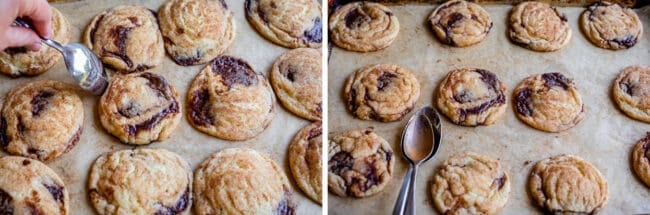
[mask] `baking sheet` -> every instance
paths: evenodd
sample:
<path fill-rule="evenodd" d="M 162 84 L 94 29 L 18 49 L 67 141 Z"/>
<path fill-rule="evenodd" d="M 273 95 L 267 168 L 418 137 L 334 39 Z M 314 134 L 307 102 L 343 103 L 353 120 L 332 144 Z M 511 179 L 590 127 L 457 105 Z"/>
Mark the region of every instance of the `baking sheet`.
<path fill-rule="evenodd" d="M 400 34 L 392 45 L 384 50 L 366 54 L 346 51 L 334 46 L 329 63 L 329 136 L 351 129 L 374 127 L 376 132 L 391 144 L 396 155 L 401 155 L 399 140 L 402 129 L 414 111 L 398 122 L 384 123 L 356 119 L 347 110 L 344 102 L 343 91 L 346 78 L 359 68 L 368 64 L 391 63 L 405 67 L 413 71 L 421 83 L 421 96 L 413 110 L 426 106 L 433 106 L 434 90 L 450 69 L 466 67 L 476 67 L 490 70 L 496 74 L 508 89 L 508 108 L 504 116 L 493 125 L 473 128 L 455 125 L 443 117 L 443 138 L 441 147 L 436 156 L 419 168 L 416 186 L 416 209 L 419 214 L 436 214 L 430 192 L 433 176 L 444 160 L 453 154 L 465 151 L 471 151 L 498 158 L 510 176 L 512 190 L 507 204 L 500 214 L 541 214 L 529 198 L 526 185 L 532 166 L 539 160 L 562 153 L 578 155 L 596 166 L 609 182 L 609 199 L 601 214 L 650 214 L 650 187 L 645 186 L 635 177 L 630 166 L 630 152 L 634 144 L 650 130 L 650 125 L 629 118 L 619 110 L 610 96 L 612 83 L 620 71 L 625 67 L 636 64 L 650 65 L 650 10 L 636 10 L 644 24 L 645 34 L 634 47 L 627 50 L 613 51 L 597 48 L 588 41 L 579 29 L 578 20 L 584 8 L 558 8 L 566 13 L 573 35 L 568 45 L 560 50 L 548 53 L 534 52 L 511 43 L 507 36 L 507 16 L 512 5 L 488 5 L 483 7 L 489 12 L 494 23 L 493 29 L 483 42 L 466 48 L 456 48 L 443 45 L 434 37 L 426 19 L 436 6 L 428 4 L 412 4 L 407 5 L 389 5 L 400 22 Z M 533 129 L 517 119 L 512 108 L 512 90 L 527 76 L 545 72 L 561 72 L 573 78 L 584 100 L 586 114 L 584 120 L 572 129 L 561 133 L 547 133 Z M 408 167 L 407 161 L 400 156 L 396 163 L 392 180 L 380 194 L 362 199 L 342 198 L 329 192 L 329 214 L 390 214 L 392 210 Z"/>
<path fill-rule="evenodd" d="M 184 112 L 178 127 L 168 140 L 142 147 L 151 148 L 164 148 L 177 153 L 188 161 L 193 170 L 211 154 L 225 148 L 240 147 L 252 148 L 270 156 L 284 171 L 291 183 L 298 205 L 297 214 L 322 214 L 321 206 L 304 195 L 293 180 L 290 170 L 287 155 L 289 143 L 295 133 L 309 122 L 293 115 L 277 103 L 275 117 L 268 128 L 259 136 L 251 140 L 240 142 L 229 142 L 206 135 L 190 126 Z M 84 131 L 77 146 L 67 153 L 47 164 L 63 179 L 70 194 L 70 203 L 71 214 L 95 214 L 87 194 L 87 179 L 90 167 L 96 158 L 103 153 L 118 150 L 136 148 L 121 143 L 103 129 L 97 116 L 96 105 L 100 98 L 78 91 L 83 101 L 85 114 Z M 274 60 L 288 49 L 273 44 L 262 37 L 246 21 L 244 10 L 244 0 L 226 0 L 236 19 L 236 38 L 226 54 L 242 58 L 249 62 L 254 69 L 268 77 L 268 73 Z M 72 42 L 81 41 L 81 35 L 92 18 L 103 10 L 119 5 L 134 4 L 143 5 L 156 11 L 165 0 L 132 0 L 128 1 L 114 0 L 101 1 L 95 0 L 87 0 L 64 3 L 51 4 L 61 11 L 72 26 Z M 176 65 L 167 55 L 163 64 L 149 71 L 161 74 L 175 87 L 181 96 L 181 102 L 185 104 L 187 90 L 191 82 L 203 66 L 184 67 Z M 76 82 L 68 75 L 62 60 L 47 73 L 36 77 L 13 79 L 0 75 L 0 97 L 2 101 L 11 88 L 28 82 L 47 79 L 60 81 L 72 84 Z M 4 156 L 5 152 L 0 152 Z"/>

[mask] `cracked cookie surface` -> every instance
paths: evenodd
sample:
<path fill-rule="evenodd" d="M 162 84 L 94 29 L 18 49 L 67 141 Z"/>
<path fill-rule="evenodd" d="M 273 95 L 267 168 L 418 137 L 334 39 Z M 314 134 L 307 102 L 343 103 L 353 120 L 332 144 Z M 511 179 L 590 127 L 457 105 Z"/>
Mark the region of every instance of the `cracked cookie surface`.
<path fill-rule="evenodd" d="M 464 68 L 450 71 L 439 87 L 438 92 L 437 103 L 438 109 L 448 117 L 455 123 L 460 125 L 469 126 L 487 125 L 492 124 L 502 116 L 506 109 L 507 91 L 505 85 L 499 80 L 495 74 L 487 70 Z"/>
<path fill-rule="evenodd" d="M 554 7 L 544 2 L 528 1 L 517 4 L 512 10 L 509 18 L 510 22 L 509 35 L 512 41 L 526 48 L 536 51 L 548 52 L 557 50 L 565 46 L 570 40 L 572 32 L 567 22 L 567 17 Z"/>
<path fill-rule="evenodd" d="M 492 21 L 488 12 L 483 9 L 480 5 L 462 0 L 451 0 L 453 1 L 448 1 L 436 8 L 429 17 L 429 23 L 440 41 L 446 44 L 458 47 L 464 47 L 479 43 L 485 38 L 490 31 L 493 25 Z"/>
<path fill-rule="evenodd" d="M 383 122 L 389 122 L 396 121 L 401 119 L 412 110 L 420 95 L 420 85 L 418 80 L 414 74 L 409 70 L 396 65 L 386 64 L 376 64 L 374 65 L 369 65 L 358 70 L 352 76 L 348 78 L 344 91 L 347 105 L 349 111 L 358 118 L 366 120 L 375 120 Z"/>
<path fill-rule="evenodd" d="M 510 182 L 510 178 L 498 161 L 490 157 L 474 153 L 467 152 L 465 153 L 455 154 L 444 162 L 442 167 L 436 174 L 433 180 L 431 193 L 436 207 L 440 213 L 447 214 L 495 214 L 505 206 L 508 200 L 511 191 Z"/>
<path fill-rule="evenodd" d="M 322 117 L 322 93 L 321 84 L 322 70 L 321 66 L 322 56 L 320 50 L 307 48 L 300 48 L 291 50 L 286 52 L 277 59 L 273 65 L 269 77 L 276 95 L 284 107 L 300 117 L 310 120 L 320 120 Z"/>
<path fill-rule="evenodd" d="M 270 41 L 288 48 L 317 48 L 321 47 L 322 39 L 322 24 L 321 7 L 317 0 L 245 0 L 245 6 L 246 16 L 249 23 L 263 36 Z"/>
<path fill-rule="evenodd" d="M 390 46 L 397 36 L 400 28 L 399 22 L 397 18 L 390 9 L 378 3 L 367 2 L 363 1 L 350 3 L 343 6 L 338 9 L 330 16 L 329 21 L 330 36 L 333 43 L 342 48 L 347 50 L 361 52 L 371 52 L 380 50 Z"/>
<path fill-rule="evenodd" d="M 136 149 L 118 151 L 107 153 L 98 157 L 91 168 L 88 181 L 89 197 L 98 214 L 188 214 L 191 206 L 191 192 L 192 178 L 190 166 L 178 155 L 164 149 Z"/>
<path fill-rule="evenodd" d="M 613 91 L 613 97 L 620 109 L 630 117 L 650 124 L 650 67 L 642 65 L 635 65 L 627 67 L 621 71 L 614 83 L 612 93 Z"/>
<path fill-rule="evenodd" d="M 634 147 L 631 155 L 632 159 L 632 163 L 633 169 L 635 173 L 642 182 L 645 182 L 646 186 L 650 187 L 650 131 L 645 137 L 637 142 Z"/>
<path fill-rule="evenodd" d="M 633 10 L 629 8 L 625 8 L 617 4 L 605 1 L 601 1 L 593 4 L 586 9 L 581 16 L 580 22 L 581 28 L 588 39 L 595 45 L 602 48 L 614 50 L 626 49 L 634 46 L 642 35 L 643 25 L 639 18 Z"/>
<path fill-rule="evenodd" d="M 45 161 L 53 159 L 71 150 L 79 140 L 83 129 L 84 109 L 80 97 L 74 92 L 73 87 L 57 81 L 44 80 L 32 82 L 16 87 L 9 92 L 5 100 L 0 117 L 0 147 L 8 153 Z"/>
<path fill-rule="evenodd" d="M 293 138 L 289 146 L 289 162 L 292 173 L 295 180 L 298 185 L 305 194 L 315 201 L 322 204 L 322 177 L 322 164 L 321 160 L 323 143 L 322 138 L 322 122 L 318 121 L 310 124 L 301 129 Z"/>
<path fill-rule="evenodd" d="M 393 174 L 395 161 L 393 151 L 390 145 L 381 137 L 371 130 L 365 129 L 348 131 L 333 137 L 329 140 L 328 182 L 329 190 L 335 194 L 346 198 L 346 196 L 360 198 L 367 197 L 378 193 L 383 190 L 385 186 L 389 184 Z"/>

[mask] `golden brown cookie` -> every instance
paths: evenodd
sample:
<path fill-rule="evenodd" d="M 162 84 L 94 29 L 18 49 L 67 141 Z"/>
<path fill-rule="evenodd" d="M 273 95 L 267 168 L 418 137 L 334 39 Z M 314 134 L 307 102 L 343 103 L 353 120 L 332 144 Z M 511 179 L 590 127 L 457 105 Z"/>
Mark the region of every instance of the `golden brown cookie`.
<path fill-rule="evenodd" d="M 613 97 L 620 109 L 632 118 L 645 122 L 650 123 L 650 67 L 641 65 L 636 65 L 627 67 L 621 71 L 614 83 L 612 93 L 613 91 Z"/>
<path fill-rule="evenodd" d="M 397 18 L 390 9 L 378 3 L 361 1 L 347 4 L 339 8 L 330 16 L 329 21 L 330 37 L 333 43 L 342 48 L 347 50 L 361 52 L 369 52 L 381 50 L 391 45 L 399 33 L 400 26 Z"/>
<path fill-rule="evenodd" d="M 125 143 L 141 145 L 157 141 L 162 141 L 168 138 L 173 132 L 180 121 L 181 117 L 182 108 L 180 104 L 180 98 L 174 87 L 168 83 L 164 76 L 146 72 L 135 73 L 117 76 L 113 76 L 107 89 L 102 96 L 98 105 L 98 114 L 103 127 L 110 133 Z"/>
<path fill-rule="evenodd" d="M 529 125 L 537 129 L 548 132 L 560 132 L 573 127 L 581 121 L 584 115 L 584 105 L 581 97 L 573 81 L 560 73 L 544 73 L 546 74 L 533 75 L 523 80 L 514 91 L 514 100 L 515 111 L 518 118 Z"/>
<path fill-rule="evenodd" d="M 234 40 L 236 32 L 235 22 L 233 14 L 229 9 L 225 1 L 185 0 L 168 0 L 159 10 L 159 19 L 161 32 L 164 40 L 165 48 L 173 60 L 179 65 L 186 66 L 201 64 L 206 63 L 225 52 Z"/>
<path fill-rule="evenodd" d="M 442 168 L 435 175 L 432 185 L 432 196 L 436 207 L 440 213 L 452 215 L 457 214 L 495 214 L 505 206 L 509 198 L 511 187 L 508 175 L 498 161 L 489 157 L 473 153 L 466 152 L 454 155 L 445 161 Z"/>
<path fill-rule="evenodd" d="M 147 70 L 160 65 L 164 56 L 164 47 L 155 12 L 143 6 L 132 6 L 118 6 L 104 11 L 96 16 L 87 28 L 84 37 L 85 43 L 100 59 L 105 64 L 117 70 L 122 73 L 129 73 Z"/>
<path fill-rule="evenodd" d="M 478 43 L 484 39 L 490 31 L 493 25 L 492 21 L 488 12 L 483 9 L 480 5 L 462 0 L 452 0 L 446 2 L 435 9 L 429 17 L 429 23 L 440 41 L 446 44 L 458 47 L 466 47 Z"/>
<path fill-rule="evenodd" d="M 511 40 L 516 43 L 531 50 L 547 52 L 557 50 L 565 46 L 570 40 L 572 32 L 567 22 L 566 16 L 547 3 L 535 1 L 525 1 L 515 6 L 510 13 L 510 22 L 509 35 Z"/>
<path fill-rule="evenodd" d="M 276 94 L 283 106 L 295 114 L 303 118 L 310 120 L 320 120 L 322 116 L 322 93 L 321 84 L 322 70 L 321 66 L 322 56 L 320 50 L 305 48 L 300 48 L 288 51 L 277 59 L 271 68 L 270 79 L 271 83 Z"/>
<path fill-rule="evenodd" d="M 78 95 L 74 92 L 72 86 L 59 82 L 46 80 L 32 82 L 24 85 L 18 86 L 10 91 L 5 99 L 0 118 L 0 147 L 8 153 L 45 161 L 53 159 L 71 150 L 79 140 L 83 129 L 84 111 L 82 102 Z"/>
<path fill-rule="evenodd" d="M 47 71 L 59 61 L 62 57 L 58 51 L 50 47 L 43 45 L 41 49 L 35 52 L 29 51 L 25 47 L 15 48 L 8 48 L 1 52 L 0 53 L 0 73 L 13 77 L 26 76 L 33 76 L 41 74 Z M 71 28 L 69 23 L 63 15 L 55 8 L 51 6 L 52 16 L 51 26 L 53 30 L 52 39 L 62 44 L 65 44 L 69 42 L 71 37 Z"/>
<path fill-rule="evenodd" d="M 11 156 L 0 157 L 0 214 L 6 215 L 17 214 L 32 214 L 65 215 L 69 214 L 69 194 L 63 182 L 55 172 L 47 166 L 39 161 L 21 157 Z"/>
<path fill-rule="evenodd" d="M 640 180 L 646 184 L 646 186 L 650 187 L 650 132 L 648 132 L 645 137 L 637 142 L 634 147 L 631 155 L 632 159 L 632 168 Z"/>
<path fill-rule="evenodd" d="M 322 138 L 322 125 L 321 121 L 316 121 L 302 128 L 293 138 L 289 146 L 289 163 L 295 181 L 305 194 L 315 201 L 322 204 L 322 171 L 321 173 L 322 167 L 321 157 L 323 144 Z"/>
<path fill-rule="evenodd" d="M 331 138 L 329 143 L 328 180 L 329 190 L 335 194 L 344 197 L 346 196 L 360 198 L 371 196 L 383 190 L 386 185 L 388 185 L 392 177 L 395 162 L 392 148 L 385 140 L 369 129 L 360 129 L 345 132 Z"/>
<path fill-rule="evenodd" d="M 438 109 L 448 117 L 456 124 L 467 126 L 488 125 L 493 123 L 502 116 L 506 109 L 507 91 L 505 86 L 497 77 L 494 73 L 483 69 L 475 69 L 465 68 L 450 71 L 442 82 L 438 89 L 437 104 Z"/>
<path fill-rule="evenodd" d="M 534 166 L 529 178 L 528 183 L 529 193 L 536 204 L 544 209 L 547 213 L 554 214 L 595 214 L 600 209 L 604 207 L 608 198 L 608 185 L 606 180 L 596 168 L 591 164 L 576 156 L 570 155 L 558 155 L 540 161 Z"/>
<path fill-rule="evenodd" d="M 211 214 L 267 214 L 286 215 L 295 214 L 296 204 L 294 200 L 291 187 L 285 174 L 273 160 L 251 149 L 239 148 L 230 148 L 214 153 L 201 164 L 194 173 L 194 210 L 198 215 Z"/>
<path fill-rule="evenodd" d="M 118 151 L 107 153 L 98 157 L 91 168 L 88 181 L 89 197 L 98 214 L 188 214 L 191 206 L 191 188 L 192 182 L 191 167 L 178 155 L 164 149 L 136 149 Z"/>
<path fill-rule="evenodd" d="M 396 121 L 401 119 L 412 110 L 420 95 L 420 85 L 418 80 L 412 72 L 407 69 L 395 65 L 387 64 L 376 64 L 364 67 L 356 71 L 347 81 L 344 93 L 346 97 L 348 109 L 358 118 L 366 120 L 375 120 L 383 122 L 387 122 Z"/>
<path fill-rule="evenodd" d="M 643 25 L 639 18 L 633 10 L 629 8 L 625 8 L 618 4 L 605 1 L 600 1 L 594 3 L 585 10 L 581 16 L 580 22 L 581 28 L 584 32 L 585 36 L 595 45 L 602 48 L 614 50 L 626 49 L 635 45 L 637 41 L 642 35 Z"/>
<path fill-rule="evenodd" d="M 192 83 L 187 95 L 188 111 L 188 120 L 193 127 L 202 132 L 222 139 L 239 141 L 254 138 L 267 128 L 274 116 L 275 97 L 269 83 L 263 75 L 259 74 L 244 60 L 228 56 L 222 56 L 215 59 L 198 74 Z"/>
<path fill-rule="evenodd" d="M 321 7 L 318 0 L 245 0 L 246 17 L 250 24 L 263 36 L 267 39 L 277 44 L 290 48 L 317 48 L 321 47 L 322 37 L 322 30 Z"/>

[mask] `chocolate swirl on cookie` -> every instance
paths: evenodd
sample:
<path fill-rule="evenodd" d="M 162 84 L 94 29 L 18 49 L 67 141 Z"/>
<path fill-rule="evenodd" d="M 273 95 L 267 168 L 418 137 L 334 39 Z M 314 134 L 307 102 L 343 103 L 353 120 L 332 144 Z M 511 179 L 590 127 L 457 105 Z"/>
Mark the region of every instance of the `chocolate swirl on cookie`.
<path fill-rule="evenodd" d="M 13 202 L 13 198 L 5 191 L 1 189 L 0 190 L 0 213 L 3 214 L 13 214 L 14 209 Z"/>
<path fill-rule="evenodd" d="M 441 5 L 433 11 L 429 18 L 429 22 L 432 28 L 441 42 L 458 47 L 463 47 L 472 45 L 478 43 L 484 39 L 492 28 L 493 24 L 489 15 L 480 5 L 462 0 L 452 0 Z"/>
<path fill-rule="evenodd" d="M 642 35 L 643 25 L 633 9 L 623 7 L 618 4 L 605 1 L 600 1 L 594 3 L 585 10 L 581 16 L 580 24 L 587 38 L 595 45 L 599 47 L 614 50 L 627 49 L 632 47 L 636 44 L 638 39 Z"/>
<path fill-rule="evenodd" d="M 267 39 L 277 44 L 290 48 L 320 48 L 322 40 L 321 25 L 322 27 L 320 4 L 314 0 L 245 0 L 245 10 L 247 19 L 258 32 Z M 300 14 L 295 12 L 300 10 Z"/>
<path fill-rule="evenodd" d="M 566 16 L 547 3 L 535 1 L 526 1 L 515 6 L 510 14 L 510 18 L 509 37 L 513 42 L 531 50 L 548 52 L 557 50 L 563 47 L 569 42 L 572 32 L 567 22 Z"/>
<path fill-rule="evenodd" d="M 650 67 L 642 65 L 633 65 L 622 70 L 614 82 L 613 93 L 613 98 L 621 110 L 630 117 L 645 122 L 650 122 Z"/>
<path fill-rule="evenodd" d="M 362 1 L 347 4 L 336 11 L 331 15 L 329 20 L 330 36 L 332 41 L 338 46 L 348 50 L 360 52 L 369 52 L 381 50 L 389 46 L 395 39 L 399 32 L 399 22 L 390 9 L 380 4 L 376 3 Z"/>

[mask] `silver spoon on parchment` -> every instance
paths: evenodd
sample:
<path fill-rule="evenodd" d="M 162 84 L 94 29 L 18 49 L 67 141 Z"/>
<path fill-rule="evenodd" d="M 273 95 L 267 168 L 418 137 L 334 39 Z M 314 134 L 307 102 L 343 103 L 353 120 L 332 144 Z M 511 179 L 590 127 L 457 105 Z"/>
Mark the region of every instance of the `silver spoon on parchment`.
<path fill-rule="evenodd" d="M 77 43 L 62 45 L 56 41 L 44 38 L 39 35 L 43 43 L 44 43 L 62 53 L 66 66 L 68 71 L 77 82 L 81 88 L 95 95 L 102 95 L 108 84 L 108 78 L 103 68 L 102 64 L 94 53 L 84 45 Z M 36 32 L 35 28 L 30 23 L 19 18 L 14 21 L 15 25 L 28 28 Z"/>
<path fill-rule="evenodd" d="M 403 155 L 409 163 L 409 167 L 393 211 L 393 215 L 411 214 L 415 214 L 415 206 L 414 208 L 415 198 L 414 193 L 415 189 L 417 170 L 418 166 L 424 163 L 434 156 L 440 147 L 441 139 L 441 124 L 439 115 L 436 110 L 431 107 L 424 107 L 417 111 L 408 121 L 403 131 L 401 139 L 401 149 Z"/>

